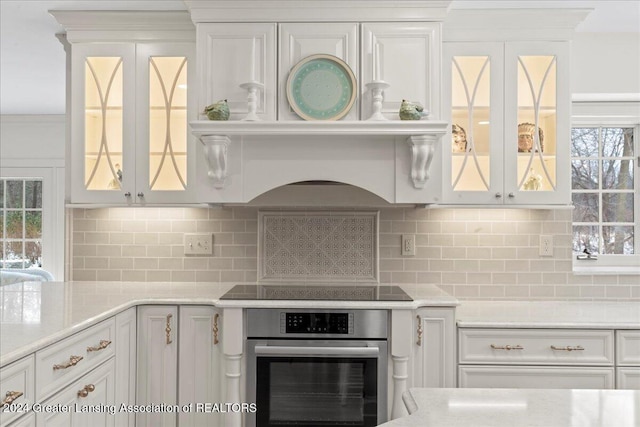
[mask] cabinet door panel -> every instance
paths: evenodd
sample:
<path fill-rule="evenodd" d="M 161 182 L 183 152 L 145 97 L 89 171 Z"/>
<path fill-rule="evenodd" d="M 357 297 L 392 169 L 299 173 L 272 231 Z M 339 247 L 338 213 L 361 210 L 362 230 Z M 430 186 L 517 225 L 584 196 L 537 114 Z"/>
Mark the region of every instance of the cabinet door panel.
<path fill-rule="evenodd" d="M 640 367 L 626 367 L 624 368 L 617 368 L 616 371 L 617 378 L 616 379 L 617 389 L 625 389 L 640 390 Z"/>
<path fill-rule="evenodd" d="M 505 45 L 505 161 L 509 166 L 505 168 L 505 193 L 512 196 L 506 198 L 504 203 L 519 204 L 570 204 L 569 147 L 570 136 L 569 47 L 568 42 L 510 42 Z"/>
<path fill-rule="evenodd" d="M 176 306 L 139 306 L 138 311 L 138 341 L 137 370 L 138 374 L 137 397 L 137 404 L 160 404 L 173 405 L 177 404 L 178 310 Z M 136 425 L 153 427 L 164 426 L 176 426 L 176 413 L 163 412 L 165 413 L 141 413 L 136 415 Z"/>
<path fill-rule="evenodd" d="M 362 24 L 362 52 L 361 57 L 362 69 L 360 83 L 362 98 L 362 119 L 368 119 L 372 112 L 371 94 L 366 90 L 366 84 L 375 79 L 384 81 L 390 85 L 384 92 L 383 113 L 388 119 L 399 120 L 398 112 L 403 98 L 421 103 L 430 114 L 431 119 L 441 118 L 440 103 L 440 70 L 441 66 L 440 29 L 438 23 L 410 22 L 402 23 L 370 23 Z"/>
<path fill-rule="evenodd" d="M 135 137 L 135 44 L 108 45 L 74 44 L 72 48 L 71 111 L 72 122 L 71 127 L 72 148 L 71 153 L 71 197 L 73 203 L 114 203 L 123 204 L 132 201 L 126 194 L 135 192 L 135 155 L 134 151 Z"/>
<path fill-rule="evenodd" d="M 280 89 L 279 94 L 279 120 L 300 120 L 300 118 L 290 107 L 287 98 L 286 85 L 290 70 L 301 60 L 308 56 L 318 54 L 326 54 L 335 56 L 343 60 L 351 69 L 355 76 L 359 76 L 358 55 L 357 24 L 353 23 L 286 23 L 280 25 L 280 55 L 278 80 Z M 359 95 L 355 103 L 343 120 L 357 120 L 359 116 Z"/>
<path fill-rule="evenodd" d="M 460 366 L 459 371 L 459 387 L 480 388 L 518 388 L 581 389 L 614 389 L 614 368 L 598 368 L 544 367 Z"/>
<path fill-rule="evenodd" d="M 248 113 L 247 90 L 241 88 L 240 84 L 253 80 L 264 84 L 264 90 L 258 90 L 256 115 L 263 120 L 275 120 L 276 116 L 276 23 L 254 23 L 247 25 L 224 23 L 198 23 L 198 37 L 199 85 L 201 89 L 197 110 L 202 113 L 204 107 L 220 100 L 227 99 L 231 113 L 230 121 L 242 119 Z M 201 119 L 207 119 L 202 114 Z M 252 54 L 254 62 L 252 66 Z"/>
<path fill-rule="evenodd" d="M 0 399 L 5 399 L 10 396 L 14 396 L 13 404 L 18 405 L 17 408 L 22 408 L 22 405 L 31 405 L 35 399 L 35 382 L 34 378 L 35 366 L 35 361 L 32 355 L 5 366 L 0 371 Z M 16 411 L 5 411 L 0 408 L 0 425 L 5 425 L 18 418 L 23 413 Z"/>
<path fill-rule="evenodd" d="M 69 408 L 69 411 L 41 411 L 36 414 L 38 427 L 62 426 L 81 427 L 91 426 L 100 427 L 115 426 L 115 417 L 108 410 L 92 411 L 91 408 L 110 408 L 115 406 L 115 389 L 114 385 L 115 377 L 114 373 L 115 365 L 113 358 L 100 366 L 44 402 L 43 405 L 52 405 L 52 407 L 62 407 Z M 87 396 L 81 397 L 80 392 L 85 392 Z"/>
<path fill-rule="evenodd" d="M 504 160 L 503 156 L 504 48 L 503 43 L 444 43 L 443 67 L 444 79 L 443 91 L 445 112 L 450 115 L 452 126 L 450 133 L 443 137 L 443 195 L 446 202 L 465 204 L 503 204 L 503 176 Z"/>
<path fill-rule="evenodd" d="M 135 199 L 137 203 L 176 203 L 193 201 L 192 197 L 195 177 L 195 151 L 196 143 L 189 129 L 188 122 L 196 119 L 195 86 L 196 75 L 195 47 L 193 43 L 171 44 L 137 44 L 136 49 L 137 65 L 136 89 L 137 93 L 136 116 L 136 188 Z"/>
<path fill-rule="evenodd" d="M 117 403 L 131 404 L 135 404 L 136 378 L 136 332 L 137 328 L 136 317 L 136 309 L 132 308 L 116 316 L 116 332 L 115 379 Z M 121 427 L 128 426 L 133 427 L 135 424 L 135 415 L 124 411 L 115 413 L 116 421 L 116 426 Z"/>
<path fill-rule="evenodd" d="M 180 306 L 179 389 L 180 405 L 221 402 L 223 386 L 222 375 L 222 364 L 220 334 L 222 322 L 219 311 L 212 307 L 202 307 Z M 222 425 L 222 414 L 201 412 L 195 410 L 179 414 L 179 424 L 191 426 L 213 426 Z"/>

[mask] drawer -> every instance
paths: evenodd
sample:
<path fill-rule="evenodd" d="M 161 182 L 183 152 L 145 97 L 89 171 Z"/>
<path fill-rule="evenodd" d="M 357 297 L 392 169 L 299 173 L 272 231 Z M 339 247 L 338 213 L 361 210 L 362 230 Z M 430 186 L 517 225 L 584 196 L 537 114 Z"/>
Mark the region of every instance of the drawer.
<path fill-rule="evenodd" d="M 71 382 L 108 359 L 115 355 L 115 319 L 112 318 L 84 330 L 41 350 L 36 353 L 36 399 L 40 401 Z"/>
<path fill-rule="evenodd" d="M 481 329 L 461 328 L 459 332 L 459 364 L 525 364 L 548 365 L 601 365 L 612 366 L 614 362 L 614 334 L 612 330 L 534 329 Z"/>
<path fill-rule="evenodd" d="M 528 388 L 561 389 L 614 389 L 614 368 L 564 367 L 548 367 L 516 366 L 503 367 L 497 366 L 461 366 L 459 370 L 459 387 L 464 388 Z"/>
<path fill-rule="evenodd" d="M 617 344 L 616 353 L 617 365 L 624 366 L 640 366 L 640 331 L 634 330 L 618 330 L 616 338 Z"/>
<path fill-rule="evenodd" d="M 34 401 L 35 393 L 35 367 L 34 356 L 31 355 L 6 366 L 0 370 L 0 398 L 3 402 L 3 406 L 0 410 L 0 425 L 4 426 L 23 415 Z"/>
<path fill-rule="evenodd" d="M 42 403 L 36 414 L 38 426 L 66 426 L 99 427 L 115 427 L 115 416 L 118 408 L 115 403 L 115 388 L 114 384 L 115 372 L 115 359 L 111 359 L 83 376 Z M 70 408 L 70 411 L 63 411 L 49 410 L 46 408 Z"/>
<path fill-rule="evenodd" d="M 635 368 L 629 367 L 624 367 L 622 368 L 617 368 L 616 371 L 616 388 L 623 389 L 640 390 L 640 367 Z"/>

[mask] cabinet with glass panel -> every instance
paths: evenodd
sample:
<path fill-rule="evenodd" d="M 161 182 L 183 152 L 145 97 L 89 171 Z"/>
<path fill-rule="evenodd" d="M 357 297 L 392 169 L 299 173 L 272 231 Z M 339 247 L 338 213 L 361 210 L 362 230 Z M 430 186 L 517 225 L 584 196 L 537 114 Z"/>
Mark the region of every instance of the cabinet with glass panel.
<path fill-rule="evenodd" d="M 186 203 L 192 200 L 190 187 L 194 170 L 192 150 L 194 146 L 188 128 L 188 122 L 195 110 L 190 105 L 192 98 L 188 83 L 193 80 L 195 43 L 120 43 L 116 44 L 72 43 L 71 86 L 71 203 L 135 204 L 158 203 Z"/>
<path fill-rule="evenodd" d="M 570 203 L 569 158 L 570 128 L 569 117 L 570 95 L 568 82 L 569 62 L 567 42 L 450 42 L 444 44 L 444 96 L 445 110 L 450 112 L 452 125 L 450 138 L 443 144 L 444 164 L 443 203 L 462 204 L 546 205 Z"/>

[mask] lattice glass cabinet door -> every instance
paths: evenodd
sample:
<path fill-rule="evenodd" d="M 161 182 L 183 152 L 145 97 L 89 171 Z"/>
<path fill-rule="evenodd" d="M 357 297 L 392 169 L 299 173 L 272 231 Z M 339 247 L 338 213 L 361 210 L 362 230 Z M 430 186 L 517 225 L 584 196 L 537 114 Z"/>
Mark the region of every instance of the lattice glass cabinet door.
<path fill-rule="evenodd" d="M 503 150 L 501 137 L 503 124 L 502 114 L 503 90 L 502 78 L 503 74 L 503 43 L 446 43 L 444 48 L 445 90 L 445 103 L 451 113 L 451 139 L 444 142 L 445 158 L 450 156 L 450 161 L 445 161 L 444 189 L 446 201 L 457 203 L 501 203 Z"/>
<path fill-rule="evenodd" d="M 570 203 L 569 186 L 570 182 L 568 156 L 570 143 L 569 108 L 570 98 L 567 81 L 568 55 L 564 55 L 566 43 L 547 43 L 541 44 L 532 44 L 520 43 L 508 44 L 506 51 L 507 83 L 506 94 L 512 96 L 505 104 L 505 159 L 513 165 L 506 181 L 507 202 L 553 203 L 560 202 Z"/>

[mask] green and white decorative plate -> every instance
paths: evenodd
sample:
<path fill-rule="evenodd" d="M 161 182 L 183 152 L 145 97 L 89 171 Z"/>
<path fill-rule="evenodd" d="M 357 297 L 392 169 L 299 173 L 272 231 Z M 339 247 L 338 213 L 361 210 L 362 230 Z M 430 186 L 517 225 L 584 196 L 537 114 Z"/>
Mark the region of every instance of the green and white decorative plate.
<path fill-rule="evenodd" d="M 289 75 L 286 88 L 288 101 L 294 111 L 302 118 L 306 120 L 337 120 L 345 116 L 353 106 L 356 96 L 356 80 L 352 71 L 345 62 L 334 56 L 323 54 L 319 54 L 304 58 L 293 67 Z"/>

